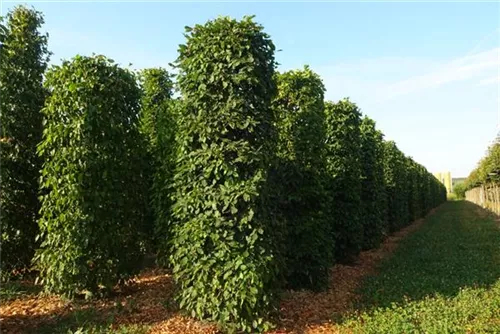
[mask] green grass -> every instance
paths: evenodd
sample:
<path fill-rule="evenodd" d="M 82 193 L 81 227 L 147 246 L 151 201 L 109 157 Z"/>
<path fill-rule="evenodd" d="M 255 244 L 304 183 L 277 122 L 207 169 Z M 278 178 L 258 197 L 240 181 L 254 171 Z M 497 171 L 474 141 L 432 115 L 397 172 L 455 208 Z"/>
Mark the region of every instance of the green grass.
<path fill-rule="evenodd" d="M 0 285 L 0 302 L 4 303 L 5 302 L 16 299 L 21 298 L 24 296 L 35 295 L 39 293 L 42 287 L 31 284 L 31 282 L 27 283 L 26 282 L 13 280 L 13 281 L 2 282 Z"/>
<path fill-rule="evenodd" d="M 500 333 L 500 222 L 475 205 L 464 201 L 452 201 L 445 204 L 434 214 L 427 218 L 425 223 L 418 230 L 401 241 L 395 253 L 380 263 L 377 274 L 366 278 L 360 291 L 363 297 L 356 307 L 357 311 L 342 319 L 340 315 L 334 317 L 341 331 L 351 333 L 427 333 L 431 334 L 458 333 Z M 24 331 L 28 333 L 108 333 L 139 334 L 146 333 L 150 326 L 143 324 L 123 325 L 117 328 L 111 326 L 115 316 L 128 311 L 119 304 L 103 313 L 91 308 L 85 308 L 83 303 L 75 305 L 74 311 L 30 330 Z M 37 292 L 34 287 L 13 281 L 2 285 L 1 302 Z"/>
<path fill-rule="evenodd" d="M 79 303 L 75 301 L 73 305 L 75 309 L 70 313 L 62 315 L 56 315 L 55 318 L 49 320 L 49 316 L 43 316 L 37 327 L 28 326 L 23 329 L 23 333 L 52 334 L 143 334 L 147 333 L 151 326 L 147 324 L 129 324 L 117 326 L 113 324 L 116 315 L 125 312 L 133 312 L 133 310 L 126 309 L 120 304 L 116 304 L 112 309 L 102 313 L 94 308 L 90 307 L 84 309 L 85 303 L 83 301 Z M 7 302 L 12 300 L 35 295 L 40 293 L 40 287 L 18 281 L 11 281 L 2 284 L 0 291 L 0 302 Z M 29 322 L 29 317 L 25 320 Z"/>
<path fill-rule="evenodd" d="M 418 231 L 404 239 L 394 254 L 381 263 L 378 274 L 367 278 L 361 290 L 363 296 L 358 314 L 352 315 L 341 325 L 344 329 L 359 333 L 500 333 L 500 226 L 494 217 L 490 216 L 473 204 L 462 201 L 446 202 L 434 215 L 427 218 L 425 223 Z"/>
<path fill-rule="evenodd" d="M 139 324 L 131 324 L 116 326 L 112 325 L 114 319 L 112 315 L 104 318 L 96 313 L 95 309 L 81 309 L 83 310 L 78 310 L 67 316 L 59 318 L 55 323 L 46 323 L 35 329 L 28 330 L 29 333 L 50 334 L 112 334 L 146 334 L 151 325 Z"/>
<path fill-rule="evenodd" d="M 114 315 L 124 311 L 120 309 L 113 310 L 110 312 L 106 312 L 106 316 L 104 316 L 95 309 L 91 308 L 83 308 L 81 309 L 77 309 L 68 315 L 62 316 L 54 323 L 48 323 L 36 328 L 36 333 L 45 334 L 65 334 L 69 333 L 76 334 L 103 334 L 107 333 L 122 334 L 145 334 L 151 326 L 142 324 L 131 324 L 116 326 L 112 326 L 114 319 Z"/>

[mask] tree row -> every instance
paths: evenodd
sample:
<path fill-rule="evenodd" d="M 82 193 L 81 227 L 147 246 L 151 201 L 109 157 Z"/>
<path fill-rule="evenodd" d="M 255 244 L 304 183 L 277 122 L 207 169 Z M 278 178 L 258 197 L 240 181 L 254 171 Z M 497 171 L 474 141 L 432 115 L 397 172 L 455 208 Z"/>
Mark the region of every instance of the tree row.
<path fill-rule="evenodd" d="M 423 216 L 446 199 L 445 188 L 425 168 L 403 154 L 392 141 L 386 141 L 373 120 L 363 114 L 348 98 L 337 102 L 325 101 L 325 88 L 320 77 L 309 68 L 278 73 L 273 41 L 250 16 L 238 21 L 225 16 L 185 30 L 186 43 L 179 46 L 175 80 L 165 69 L 153 68 L 134 73 L 103 56 L 77 56 L 47 70 L 48 57 L 47 36 L 38 32 L 44 19 L 40 13 L 20 6 L 8 14 L 0 36 L 1 141 L 2 273 L 19 271 L 33 264 L 46 291 L 71 297 L 77 294 L 100 296 L 139 272 L 144 255 L 154 253 L 160 266 L 170 267 L 179 288 L 177 298 L 180 307 L 195 317 L 216 321 L 227 331 L 261 332 L 271 326 L 270 318 L 282 289 L 325 289 L 329 283 L 329 268 L 337 262 L 353 262 L 361 250 L 377 247 L 387 235 Z"/>

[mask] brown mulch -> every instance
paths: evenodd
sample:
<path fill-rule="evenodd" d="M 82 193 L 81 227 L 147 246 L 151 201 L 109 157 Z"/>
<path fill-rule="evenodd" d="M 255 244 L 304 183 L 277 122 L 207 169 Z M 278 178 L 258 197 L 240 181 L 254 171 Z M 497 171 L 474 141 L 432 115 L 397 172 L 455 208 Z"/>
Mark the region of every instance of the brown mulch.
<path fill-rule="evenodd" d="M 279 329 L 275 330 L 271 334 L 292 333 L 338 333 L 334 317 L 344 315 L 353 311 L 353 305 L 360 297 L 356 292 L 365 276 L 375 273 L 378 265 L 382 259 L 391 254 L 397 247 L 402 238 L 415 231 L 423 224 L 425 220 L 421 219 L 403 229 L 386 238 L 379 248 L 362 252 L 354 265 L 346 265 L 338 264 L 331 268 L 329 286 L 325 292 L 297 291 L 290 291 L 281 302 Z"/>
<path fill-rule="evenodd" d="M 70 301 L 54 296 L 38 295 L 24 296 L 18 299 L 4 302 L 0 305 L 0 325 L 2 333 L 16 333 L 35 332 L 40 326 L 47 327 L 73 315 L 78 311 L 91 309 L 96 310 L 96 314 L 104 320 L 113 315 L 113 328 L 127 324 L 151 325 L 150 333 L 207 334 L 218 333 L 216 325 L 194 320 L 179 313 L 172 301 L 174 286 L 172 276 L 166 270 L 155 269 L 144 272 L 114 296 L 100 301 L 89 302 L 79 301 Z M 352 304 L 360 298 L 356 293 L 364 277 L 374 273 L 380 260 L 389 255 L 396 249 L 400 240 L 420 227 L 425 220 L 420 220 L 388 237 L 378 249 L 362 252 L 354 265 L 337 264 L 332 268 L 328 290 L 323 292 L 299 291 L 286 291 L 281 302 L 278 328 L 269 334 L 294 333 L 338 333 L 334 317 L 354 311 Z"/>
<path fill-rule="evenodd" d="M 165 270 L 155 269 L 144 272 L 126 286 L 113 297 L 98 301 L 69 301 L 56 296 L 38 295 L 25 296 L 11 301 L 3 302 L 0 306 L 0 327 L 2 333 L 15 333 L 36 332 L 39 327 L 48 328 L 60 321 L 72 316 L 78 311 L 93 310 L 97 316 L 96 320 L 106 321 L 109 317 L 113 316 L 112 328 L 117 328 L 122 325 L 132 324 L 141 325 L 153 325 L 150 333 L 201 333 L 210 334 L 216 332 L 214 325 L 206 325 L 183 316 L 176 312 L 172 299 L 174 287 L 171 275 Z"/>

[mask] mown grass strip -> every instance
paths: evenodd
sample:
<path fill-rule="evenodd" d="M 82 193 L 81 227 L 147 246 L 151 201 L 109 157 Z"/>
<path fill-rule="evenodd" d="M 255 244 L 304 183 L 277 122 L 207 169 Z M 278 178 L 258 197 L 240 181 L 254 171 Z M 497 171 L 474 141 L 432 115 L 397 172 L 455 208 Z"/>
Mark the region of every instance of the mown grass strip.
<path fill-rule="evenodd" d="M 342 324 L 342 328 L 350 331 L 366 333 L 457 333 L 465 332 L 482 333 L 500 333 L 500 229 L 497 220 L 475 205 L 464 201 L 445 203 L 434 215 L 429 216 L 421 229 L 403 241 L 392 257 L 383 261 L 377 274 L 366 278 L 361 291 L 363 297 L 359 314 L 352 316 Z"/>

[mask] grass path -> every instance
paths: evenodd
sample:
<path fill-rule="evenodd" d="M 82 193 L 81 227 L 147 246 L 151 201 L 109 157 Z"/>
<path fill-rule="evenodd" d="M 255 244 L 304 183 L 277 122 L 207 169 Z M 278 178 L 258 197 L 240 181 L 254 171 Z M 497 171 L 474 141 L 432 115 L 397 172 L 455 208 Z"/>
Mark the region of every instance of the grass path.
<path fill-rule="evenodd" d="M 499 221 L 474 204 L 462 201 L 445 203 L 435 214 L 428 217 L 420 229 L 403 240 L 394 254 L 381 262 L 377 274 L 366 277 L 361 289 L 362 299 L 357 314 L 353 315 L 338 328 L 340 332 L 383 333 L 500 333 L 500 225 Z"/>

